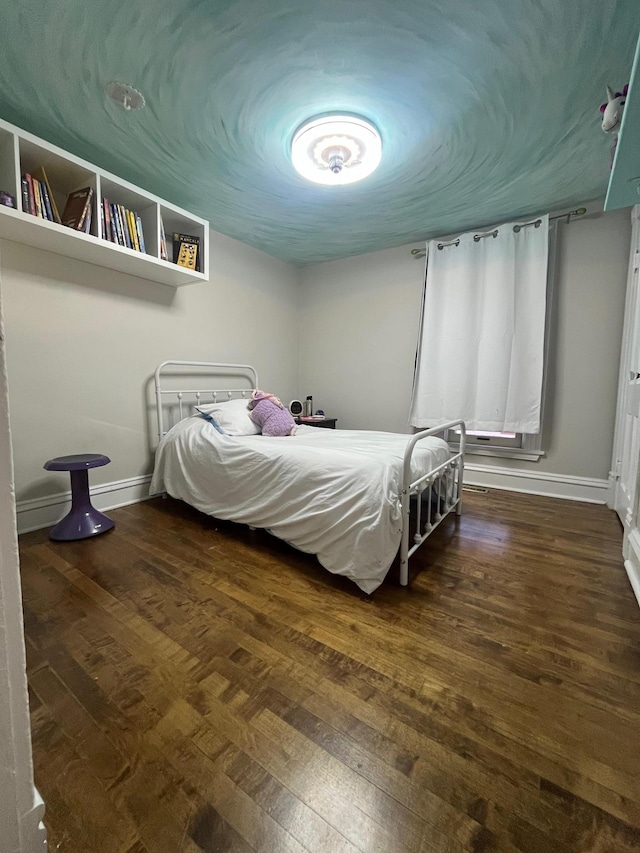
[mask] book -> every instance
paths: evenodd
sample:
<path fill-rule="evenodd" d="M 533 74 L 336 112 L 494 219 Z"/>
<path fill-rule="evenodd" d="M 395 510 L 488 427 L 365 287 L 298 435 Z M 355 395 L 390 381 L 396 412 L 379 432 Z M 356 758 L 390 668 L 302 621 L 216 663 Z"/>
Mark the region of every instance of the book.
<path fill-rule="evenodd" d="M 62 224 L 77 230 L 82 230 L 93 196 L 94 191 L 92 187 L 85 187 L 69 194 L 61 220 Z"/>
<path fill-rule="evenodd" d="M 86 221 L 89 219 L 89 224 L 91 221 L 93 207 L 92 203 L 94 192 L 93 188 L 91 188 L 85 206 L 78 228 L 78 230 L 85 230 Z"/>
<path fill-rule="evenodd" d="M 33 177 L 40 181 L 43 185 L 46 196 L 49 200 L 49 207 L 51 211 L 51 220 L 60 224 L 61 220 L 50 184 L 44 168 L 43 166 L 38 166 L 33 173 Z"/>
<path fill-rule="evenodd" d="M 112 232 L 113 236 L 113 242 L 119 245 L 122 245 L 122 241 L 120 233 L 118 220 L 116 207 L 114 203 L 110 203 L 111 223 Z"/>
<path fill-rule="evenodd" d="M 111 212 L 109 202 L 107 198 L 103 198 L 103 212 L 104 220 L 103 235 L 105 239 L 115 242 L 112 230 L 111 217 Z"/>
<path fill-rule="evenodd" d="M 89 234 L 91 230 L 92 216 L 92 206 L 89 206 L 81 229 L 83 232 Z"/>
<path fill-rule="evenodd" d="M 50 221 L 54 221 L 53 212 L 50 199 L 48 193 L 46 184 L 39 179 L 38 183 L 44 210 L 45 218 Z"/>
<path fill-rule="evenodd" d="M 167 252 L 166 239 L 163 221 L 160 215 L 160 260 L 168 260 Z"/>
<path fill-rule="evenodd" d="M 115 205 L 111 202 L 109 203 L 110 217 L 111 228 L 112 238 L 113 242 L 119 245 L 120 243 L 115 212 Z"/>
<path fill-rule="evenodd" d="M 44 214 L 43 210 L 42 201 L 40 193 L 40 187 L 39 182 L 33 177 L 32 184 L 34 193 L 36 214 L 40 218 L 44 218 Z"/>
<path fill-rule="evenodd" d="M 25 173 L 24 177 L 26 178 L 28 186 L 29 200 L 29 205 L 27 211 L 28 212 L 33 215 L 36 215 L 35 198 L 33 186 L 33 181 L 32 177 L 29 173 Z"/>
<path fill-rule="evenodd" d="M 140 246 L 138 240 L 137 229 L 135 219 L 135 215 L 132 211 L 128 210 L 126 211 L 131 240 L 132 244 L 132 248 L 139 252 L 140 250 Z"/>
<path fill-rule="evenodd" d="M 173 262 L 177 265 L 190 269 L 199 271 L 199 249 L 200 239 L 194 236 L 173 232 Z"/>
<path fill-rule="evenodd" d="M 127 225 L 127 221 L 125 212 L 124 208 L 120 203 L 115 206 L 117 207 L 119 219 L 121 227 L 122 234 L 124 241 L 124 245 L 128 248 L 132 248 L 130 237 Z"/>
<path fill-rule="evenodd" d="M 22 208 L 23 212 L 30 212 L 29 197 L 29 187 L 26 175 L 22 175 L 21 180 L 21 198 Z"/>
<path fill-rule="evenodd" d="M 136 212 L 135 217 L 135 222 L 139 245 L 139 249 L 142 253 L 146 253 L 146 251 L 143 234 L 142 224 L 140 216 Z"/>

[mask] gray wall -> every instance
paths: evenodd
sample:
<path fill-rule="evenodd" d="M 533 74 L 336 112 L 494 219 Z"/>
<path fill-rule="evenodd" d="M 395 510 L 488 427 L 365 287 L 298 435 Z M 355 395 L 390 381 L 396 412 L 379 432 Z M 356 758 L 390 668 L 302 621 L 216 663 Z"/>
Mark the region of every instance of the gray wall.
<path fill-rule="evenodd" d="M 408 433 L 408 417 L 425 263 L 412 258 L 409 246 L 311 267 L 302 271 L 300 311 L 302 338 L 300 361 L 301 393 L 314 395 L 314 405 L 339 418 L 338 427 L 383 429 Z M 555 294 L 544 429 L 545 456 L 537 463 L 476 456 L 473 463 L 495 466 L 531 468 L 547 472 L 605 479 L 609 471 L 613 438 L 620 346 L 630 242 L 630 217 L 627 209 L 559 225 Z"/>
<path fill-rule="evenodd" d="M 11 418 L 18 501 L 67 491 L 68 475 L 43 472 L 43 463 L 52 456 L 93 451 L 109 455 L 113 463 L 91 473 L 92 486 L 151 472 L 151 446 L 155 425 L 149 381 L 158 362 L 173 359 L 252 363 L 258 367 L 261 384 L 292 397 L 297 390 L 298 350 L 298 272 L 294 268 L 215 232 L 211 232 L 211 281 L 175 289 L 6 241 L 0 244 Z"/>
<path fill-rule="evenodd" d="M 211 231 L 211 281 L 176 290 L 8 242 L 0 243 L 17 497 L 19 501 L 60 493 L 68 489 L 67 475 L 42 471 L 45 460 L 66 453 L 101 452 L 111 456 L 112 464 L 91 473 L 92 486 L 150 473 L 155 426 L 150 380 L 157 362 L 170 358 L 249 362 L 258 366 L 261 384 L 287 399 L 313 394 L 315 407 L 339 418 L 339 427 L 406 431 L 421 299 L 424 263 L 413 259 L 408 246 L 299 270 Z M 560 226 L 554 319 L 544 434 L 546 455 L 537 463 L 477 457 L 473 462 L 606 479 L 610 464 L 620 343 L 630 235 L 629 213 L 625 210 Z"/>

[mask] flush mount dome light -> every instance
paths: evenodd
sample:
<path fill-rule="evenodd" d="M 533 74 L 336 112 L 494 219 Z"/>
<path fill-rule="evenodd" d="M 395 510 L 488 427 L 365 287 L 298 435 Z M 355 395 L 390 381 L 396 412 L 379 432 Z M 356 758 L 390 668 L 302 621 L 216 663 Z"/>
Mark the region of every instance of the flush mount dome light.
<path fill-rule="evenodd" d="M 292 142 L 291 156 L 294 167 L 302 176 L 313 182 L 328 185 L 341 185 L 353 183 L 370 175 L 378 167 L 381 157 L 381 138 L 376 128 L 369 122 L 359 117 L 344 115 L 331 115 L 308 120 L 295 133 Z"/>

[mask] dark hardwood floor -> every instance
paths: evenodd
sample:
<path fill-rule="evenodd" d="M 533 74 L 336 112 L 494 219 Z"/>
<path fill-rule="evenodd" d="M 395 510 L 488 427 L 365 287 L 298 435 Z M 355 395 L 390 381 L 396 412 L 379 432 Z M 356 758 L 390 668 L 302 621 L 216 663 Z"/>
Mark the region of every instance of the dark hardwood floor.
<path fill-rule="evenodd" d="M 603 507 L 494 491 L 488 494 L 466 493 L 462 520 L 448 519 L 416 556 L 409 590 L 397 586 L 397 572 L 369 599 L 350 582 L 330 576 L 313 559 L 260 532 L 207 518 L 174 500 L 155 500 L 114 511 L 115 530 L 93 540 L 54 544 L 43 530 L 20 538 L 36 783 L 45 800 L 50 850 L 89 853 L 260 851 L 384 852 L 627 853 L 640 850 L 640 611 L 621 563 L 621 530 L 615 514 Z"/>

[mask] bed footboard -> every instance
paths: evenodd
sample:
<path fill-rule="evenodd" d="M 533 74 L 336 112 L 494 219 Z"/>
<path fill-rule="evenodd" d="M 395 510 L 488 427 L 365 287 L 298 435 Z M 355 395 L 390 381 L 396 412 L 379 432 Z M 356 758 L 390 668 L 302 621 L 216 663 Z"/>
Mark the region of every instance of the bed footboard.
<path fill-rule="evenodd" d="M 400 552 L 400 582 L 403 587 L 408 585 L 409 558 L 437 527 L 446 516 L 454 511 L 459 517 L 462 507 L 462 493 L 466 431 L 464 422 L 460 420 L 450 422 L 431 429 L 421 431 L 412 436 L 406 448 L 404 456 L 402 489 L 401 493 L 402 533 Z M 418 442 L 430 436 L 438 435 L 449 429 L 460 429 L 460 445 L 457 453 L 428 473 L 412 481 L 411 466 L 412 455 Z M 416 495 L 415 528 L 413 543 L 410 548 L 411 496 Z"/>

